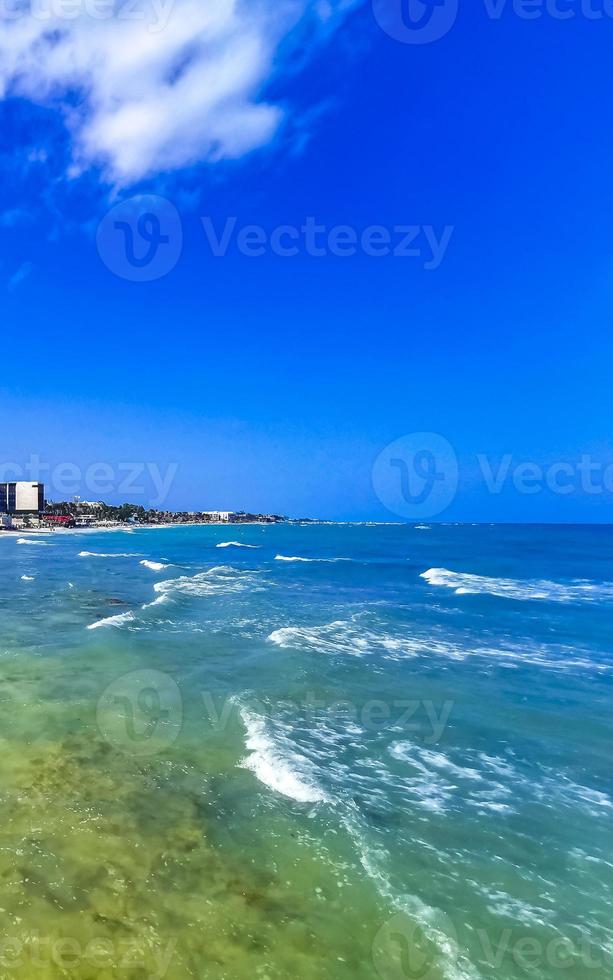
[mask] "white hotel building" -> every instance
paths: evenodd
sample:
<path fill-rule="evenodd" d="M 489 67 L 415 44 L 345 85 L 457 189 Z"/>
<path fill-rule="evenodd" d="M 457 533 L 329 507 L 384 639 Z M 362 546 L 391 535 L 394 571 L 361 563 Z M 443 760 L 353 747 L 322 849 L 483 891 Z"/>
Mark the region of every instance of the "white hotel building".
<path fill-rule="evenodd" d="M 44 484 L 27 482 L 9 482 L 0 484 L 0 515 L 7 515 L 11 517 L 40 516 L 43 512 L 45 507 L 44 490 Z"/>

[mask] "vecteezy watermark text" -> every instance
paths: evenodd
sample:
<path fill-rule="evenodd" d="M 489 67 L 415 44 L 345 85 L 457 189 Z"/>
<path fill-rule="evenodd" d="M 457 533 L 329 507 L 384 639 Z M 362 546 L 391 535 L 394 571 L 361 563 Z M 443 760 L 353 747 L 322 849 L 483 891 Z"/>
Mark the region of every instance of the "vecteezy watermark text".
<path fill-rule="evenodd" d="M 236 215 L 216 220 L 209 216 L 201 216 L 199 223 L 201 234 L 200 241 L 205 253 L 217 260 L 233 254 L 255 259 L 269 256 L 291 260 L 299 256 L 315 259 L 327 257 L 345 259 L 359 256 L 381 260 L 388 259 L 411 260 L 427 271 L 437 271 L 445 259 L 454 233 L 454 226 L 410 223 L 376 224 L 360 227 L 347 224 L 324 224 L 312 215 L 295 224 L 287 223 L 268 228 L 258 224 L 240 222 Z M 99 255 L 108 269 L 119 277 L 132 282 L 150 282 L 160 279 L 174 269 L 182 255 L 184 240 L 182 218 L 173 203 L 157 195 L 136 195 L 115 204 L 102 219 L 97 230 L 96 241 Z"/>
<path fill-rule="evenodd" d="M 179 465 L 173 462 L 163 466 L 155 462 L 138 462 L 128 461 L 112 464 L 102 461 L 93 462 L 84 467 L 72 462 L 62 462 L 52 463 L 45 461 L 38 455 L 31 455 L 24 463 L 0 461 L 0 482 L 14 482 L 18 481 L 41 482 L 45 484 L 47 497 L 51 499 L 66 499 L 75 495 L 86 496 L 93 500 L 98 500 L 111 494 L 132 499 L 139 498 L 152 507 L 159 507 L 166 501 L 179 470 Z"/>
<path fill-rule="evenodd" d="M 477 962 L 496 972 L 503 970 L 505 975 L 518 972 L 523 976 L 549 976 L 572 977 L 574 971 L 594 971 L 593 976 L 605 976 L 604 972 L 613 965 L 613 955 L 586 934 L 572 938 L 544 928 L 539 932 L 524 928 L 495 929 L 458 927 L 447 913 L 434 909 L 427 925 L 403 912 L 398 912 L 378 929 L 372 945 L 373 966 L 381 980 L 436 980 L 454 967 L 460 972 L 472 962 Z"/>
<path fill-rule="evenodd" d="M 9 972 L 27 968 L 30 975 L 36 975 L 39 970 L 47 977 L 50 971 L 60 971 L 61 975 L 74 975 L 75 971 L 84 971 L 84 975 L 98 975 L 98 971 L 109 971 L 109 975 L 118 976 L 142 975 L 154 980 L 162 980 L 166 976 L 177 945 L 177 939 L 170 940 L 164 945 L 149 941 L 145 950 L 143 944 L 128 938 L 116 941 L 103 936 L 91 938 L 85 943 L 71 936 L 56 937 L 32 934 L 24 938 L 18 936 L 0 935 L 0 968 Z"/>
<path fill-rule="evenodd" d="M 290 714 L 295 723 L 299 722 L 306 727 L 315 726 L 322 717 L 328 722 L 341 722 L 360 725 L 365 731 L 392 730 L 397 733 L 411 734 L 412 738 L 426 745 L 434 745 L 440 741 L 450 720 L 455 704 L 451 699 L 437 702 L 428 699 L 399 697 L 391 699 L 374 698 L 359 702 L 349 699 L 328 700 L 318 697 L 312 692 L 307 692 L 302 700 L 270 705 L 258 699 L 251 698 L 239 705 L 234 699 L 216 700 L 212 693 L 204 691 L 202 695 L 203 719 L 214 731 L 225 731 L 230 724 L 234 713 L 246 708 L 262 719 L 283 723 Z"/>
<path fill-rule="evenodd" d="M 376 22 L 389 37 L 404 44 L 420 45 L 433 43 L 448 35 L 456 23 L 460 9 L 460 0 L 372 0 L 372 9 Z M 558 21 L 570 21 L 580 18 L 593 22 L 613 19 L 613 0 L 482 0 L 485 16 L 492 21 L 501 21 L 505 15 L 511 15 L 525 21 L 535 21 L 546 17 Z"/>
<path fill-rule="evenodd" d="M 0 0 L 0 22 L 13 22 L 28 19 L 51 25 L 87 19 L 100 22 L 114 21 L 141 24 L 151 33 L 161 32 L 168 26 L 175 0 L 115 0 Z"/>
<path fill-rule="evenodd" d="M 189 689 L 189 701 L 192 724 L 200 725 L 208 732 L 222 734 L 243 723 L 245 713 L 256 717 L 261 724 L 284 725 L 289 717 L 302 727 L 316 727 L 319 722 L 359 725 L 366 731 L 379 732 L 385 730 L 410 736 L 412 741 L 430 746 L 440 742 L 450 721 L 455 705 L 453 700 L 436 701 L 415 697 L 375 698 L 358 701 L 349 699 L 327 700 L 308 690 L 300 700 L 272 703 L 253 697 L 236 698 L 230 697 L 221 698 L 206 689 L 199 692 Z M 107 686 L 98 699 L 96 713 L 99 732 L 106 741 L 121 752 L 141 757 L 152 756 L 168 750 L 181 735 L 187 706 L 183 692 L 173 677 L 156 669 L 142 669 L 120 675 Z"/>
<path fill-rule="evenodd" d="M 379 499 L 390 512 L 408 519 L 426 519 L 443 513 L 455 499 L 461 480 L 462 472 L 455 449 L 445 437 L 437 433 L 419 432 L 401 437 L 385 447 L 374 462 L 372 473 L 373 487 Z M 613 461 L 598 459 L 585 452 L 576 459 L 556 460 L 546 464 L 520 458 L 511 453 L 496 458 L 478 452 L 473 458 L 465 459 L 463 468 L 474 491 L 475 478 L 491 496 L 511 492 L 524 496 L 534 496 L 548 493 L 557 497 L 566 497 L 573 494 L 588 496 L 613 496 Z"/>
<path fill-rule="evenodd" d="M 211 216 L 200 219 L 213 257 L 224 257 L 232 249 L 245 256 L 258 258 L 267 254 L 290 258 L 303 254 L 315 258 L 330 256 L 342 258 L 361 254 L 368 257 L 414 258 L 422 261 L 424 270 L 433 271 L 440 267 L 449 246 L 454 230 L 453 226 L 447 225 L 438 231 L 431 225 L 408 224 L 384 225 L 371 225 L 361 230 L 346 224 L 330 226 L 320 223 L 312 216 L 307 217 L 300 225 L 284 224 L 269 230 L 258 224 L 240 225 L 236 215 L 226 219 L 223 225 L 217 228 Z"/>

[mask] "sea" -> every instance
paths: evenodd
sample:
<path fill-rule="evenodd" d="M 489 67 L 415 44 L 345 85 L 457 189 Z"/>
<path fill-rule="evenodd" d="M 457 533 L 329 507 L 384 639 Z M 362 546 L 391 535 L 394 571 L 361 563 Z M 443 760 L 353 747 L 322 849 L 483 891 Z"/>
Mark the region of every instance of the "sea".
<path fill-rule="evenodd" d="M 520 980 L 591 980 L 613 976 L 613 527 L 304 524 L 94 530 L 0 535 L 0 977 L 249 980 Z"/>

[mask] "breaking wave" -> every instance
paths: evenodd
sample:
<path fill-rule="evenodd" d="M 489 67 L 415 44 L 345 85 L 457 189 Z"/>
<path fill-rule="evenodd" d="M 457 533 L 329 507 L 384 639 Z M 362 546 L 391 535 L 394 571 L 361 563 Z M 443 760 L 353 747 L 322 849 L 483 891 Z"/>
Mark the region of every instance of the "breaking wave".
<path fill-rule="evenodd" d="M 451 980 L 478 980 L 478 974 L 460 950 L 451 930 L 446 930 L 447 918 L 415 895 L 399 892 L 392 883 L 388 871 L 391 859 L 389 853 L 380 843 L 374 844 L 369 841 L 370 834 L 364 824 L 364 818 L 351 794 L 339 784 L 338 793 L 324 790 L 318 765 L 303 754 L 290 736 L 282 733 L 267 720 L 245 706 L 239 706 L 239 712 L 246 731 L 246 747 L 249 753 L 240 763 L 243 767 L 251 770 L 260 782 L 274 792 L 300 803 L 325 805 L 330 816 L 335 816 L 339 826 L 346 831 L 356 851 L 359 862 L 381 896 L 397 910 L 403 912 L 422 927 L 439 951 L 437 959 L 441 969 L 440 975 Z M 327 754 L 321 761 L 328 773 L 339 768 Z M 342 766 L 334 779 L 337 783 Z"/>
<path fill-rule="evenodd" d="M 117 558 L 129 558 L 138 557 L 138 555 L 131 553 L 98 553 L 87 551 L 80 551 L 77 557 L 93 557 L 106 559 Z"/>
<path fill-rule="evenodd" d="M 221 542 L 216 545 L 217 548 L 225 548 L 232 547 L 237 548 L 256 549 L 261 546 L 256 545 L 233 541 L 229 541 L 227 542 Z"/>
<path fill-rule="evenodd" d="M 347 654 L 360 657 L 377 652 L 399 654 L 405 657 L 419 656 L 420 642 L 413 638 L 402 638 L 364 628 L 353 622 L 340 620 L 325 625 L 310 627 L 284 627 L 271 632 L 266 640 L 280 647 L 295 647 L 328 654 Z"/>
<path fill-rule="evenodd" d="M 184 576 L 156 583 L 153 590 L 160 595 L 177 594 L 193 596 L 204 596 L 242 592 L 247 590 L 254 591 L 260 590 L 263 586 L 256 573 L 240 571 L 230 566 L 217 566 L 193 576 Z"/>
<path fill-rule="evenodd" d="M 542 600 L 566 603 L 584 602 L 595 603 L 613 599 L 613 582 L 598 583 L 587 580 L 578 580 L 572 583 L 566 584 L 545 580 L 519 580 L 482 576 L 470 573 L 456 572 L 443 568 L 432 568 L 420 574 L 430 585 L 451 588 L 457 595 L 484 594 L 518 600 Z"/>
<path fill-rule="evenodd" d="M 110 626 L 119 627 L 134 620 L 134 614 L 131 610 L 123 613 L 108 617 L 97 621 L 86 628 L 89 630 L 97 629 L 97 628 Z"/>
<path fill-rule="evenodd" d="M 293 562 L 312 563 L 314 562 L 329 563 L 352 561 L 352 559 L 346 558 L 310 558 L 295 556 L 286 556 L 278 554 L 274 557 L 276 561 Z"/>
<path fill-rule="evenodd" d="M 426 634 L 399 635 L 364 625 L 357 616 L 355 620 L 340 620 L 316 626 L 292 626 L 276 629 L 267 636 L 267 641 L 283 648 L 292 648 L 330 655 L 347 655 L 362 657 L 378 654 L 387 660 L 398 661 L 410 658 L 420 657 L 432 662 L 434 657 L 458 661 L 476 658 L 489 665 L 496 664 L 514 668 L 526 665 L 555 670 L 579 670 L 613 672 L 613 665 L 606 660 L 595 658 L 593 651 L 556 644 L 538 643 L 530 639 L 524 643 L 505 640 L 498 645 L 485 645 L 475 638 L 438 635 L 431 631 Z"/>
<path fill-rule="evenodd" d="M 140 565 L 145 567 L 154 572 L 159 572 L 171 566 L 166 563 L 147 560 L 141 560 Z"/>
<path fill-rule="evenodd" d="M 241 765 L 245 768 L 250 769 L 262 783 L 277 792 L 296 801 L 306 803 L 314 803 L 326 800 L 325 794 L 310 771 L 308 761 L 293 749 L 287 739 L 279 738 L 276 742 L 268 732 L 265 720 L 245 707 L 240 707 L 239 712 L 247 733 L 246 744 L 249 754 L 242 761 Z"/>
<path fill-rule="evenodd" d="M 152 601 L 148 603 L 143 604 L 141 608 L 144 610 L 152 607 L 160 605 L 166 603 L 169 599 L 169 594 L 162 594 Z"/>

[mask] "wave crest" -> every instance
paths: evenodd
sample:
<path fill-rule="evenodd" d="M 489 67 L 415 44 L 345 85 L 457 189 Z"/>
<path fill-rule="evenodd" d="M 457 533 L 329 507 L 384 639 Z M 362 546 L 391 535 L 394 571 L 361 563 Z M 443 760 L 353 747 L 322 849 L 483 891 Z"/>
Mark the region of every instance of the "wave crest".
<path fill-rule="evenodd" d="M 613 583 L 606 582 L 598 583 L 586 580 L 580 580 L 567 584 L 546 580 L 520 580 L 483 576 L 470 573 L 456 572 L 443 568 L 431 568 L 419 576 L 432 585 L 452 589 L 457 595 L 484 594 L 519 600 L 541 600 L 564 603 L 584 602 L 595 603 L 613 599 Z"/>
<path fill-rule="evenodd" d="M 216 566 L 208 570 L 192 576 L 184 576 L 159 582 L 154 585 L 154 591 L 160 595 L 179 594 L 194 596 L 203 596 L 260 590 L 263 586 L 256 573 L 242 571 L 229 566 Z"/>
<path fill-rule="evenodd" d="M 134 614 L 131 610 L 123 613 L 112 616 L 99 620 L 92 624 L 88 625 L 87 630 L 93 630 L 102 627 L 112 626 L 115 627 L 119 627 L 134 620 Z"/>
<path fill-rule="evenodd" d="M 280 737 L 276 742 L 268 731 L 264 719 L 244 707 L 240 707 L 239 712 L 247 733 L 246 744 L 249 754 L 241 763 L 243 767 L 251 770 L 262 783 L 277 792 L 298 802 L 313 803 L 325 801 L 326 795 L 308 770 L 307 760 L 298 754 Z"/>
<path fill-rule="evenodd" d="M 155 572 L 159 572 L 169 567 L 171 567 L 170 564 L 148 560 L 141 560 L 140 565 L 145 567 L 150 570 Z"/>
<path fill-rule="evenodd" d="M 227 542 L 221 542 L 216 545 L 216 548 L 227 548 L 231 547 L 236 548 L 257 549 L 261 546 L 251 544 L 234 541 L 229 541 Z"/>

